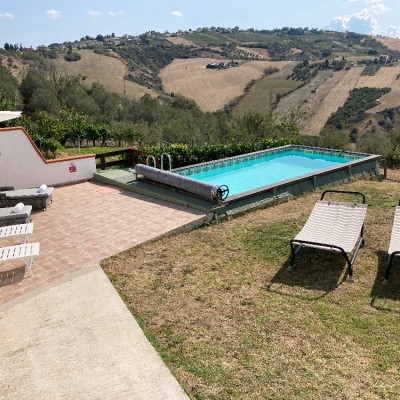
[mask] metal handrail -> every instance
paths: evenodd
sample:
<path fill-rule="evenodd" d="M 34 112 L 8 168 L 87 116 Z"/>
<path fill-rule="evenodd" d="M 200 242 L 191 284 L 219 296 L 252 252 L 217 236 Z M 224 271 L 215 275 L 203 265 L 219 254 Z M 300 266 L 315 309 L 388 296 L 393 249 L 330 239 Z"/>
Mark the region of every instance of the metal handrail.
<path fill-rule="evenodd" d="M 154 161 L 153 162 L 153 167 L 156 168 L 157 166 L 156 160 L 154 156 L 153 155 L 149 155 L 148 157 L 147 155 L 146 161 L 146 165 L 149 166 L 150 166 L 149 163 L 150 160 Z"/>
<path fill-rule="evenodd" d="M 161 170 L 165 169 L 163 167 L 163 159 L 165 155 L 168 158 L 169 162 L 169 171 L 171 171 L 172 167 L 172 159 L 170 154 L 168 153 L 162 153 L 161 158 Z"/>

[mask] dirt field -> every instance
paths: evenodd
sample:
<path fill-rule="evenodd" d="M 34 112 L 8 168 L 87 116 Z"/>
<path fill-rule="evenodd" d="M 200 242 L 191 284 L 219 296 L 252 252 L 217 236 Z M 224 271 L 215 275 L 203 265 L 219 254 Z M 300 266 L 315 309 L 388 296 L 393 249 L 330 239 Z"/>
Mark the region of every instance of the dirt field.
<path fill-rule="evenodd" d="M 309 97 L 308 102 L 309 113 L 301 125 L 301 130 L 303 134 L 312 135 L 318 135 L 332 113 L 336 112 L 339 107 L 343 105 L 347 98 L 350 90 L 356 87 L 363 69 L 362 67 L 354 67 L 349 70 L 344 70 L 334 73 L 332 77 L 324 82 L 316 91 L 316 92 Z"/>
<path fill-rule="evenodd" d="M 247 53 L 252 55 L 256 57 L 260 57 L 260 59 L 262 59 L 266 60 L 269 58 L 269 54 L 267 49 L 261 48 L 253 48 L 243 47 L 237 46 L 236 49 L 240 52 Z"/>
<path fill-rule="evenodd" d="M 390 49 L 397 51 L 400 51 L 400 39 L 395 38 L 391 38 L 375 37 L 375 39 L 379 41 L 385 45 Z"/>
<path fill-rule="evenodd" d="M 372 109 L 368 110 L 369 113 L 374 113 L 382 111 L 387 108 L 399 107 L 400 103 L 400 79 L 396 79 L 400 74 L 400 63 L 392 67 L 381 67 L 378 71 L 374 76 L 361 76 L 359 81 L 356 87 L 373 87 L 382 88 L 387 87 L 391 88 L 391 91 L 380 98 L 380 104 Z"/>
<path fill-rule="evenodd" d="M 197 45 L 196 45 L 191 41 L 187 39 L 180 37 L 168 37 L 167 40 L 176 45 L 184 45 L 198 47 Z"/>
<path fill-rule="evenodd" d="M 255 61 L 245 63 L 238 67 L 234 67 L 223 70 L 217 70 L 207 69 L 206 64 L 214 62 L 219 62 L 220 60 L 208 58 L 187 59 L 189 60 L 177 59 L 175 60 L 161 71 L 160 75 L 164 88 L 165 92 L 173 92 L 194 100 L 200 107 L 204 111 L 212 112 L 223 108 L 229 101 L 242 94 L 247 83 L 253 79 L 259 79 L 267 67 L 274 66 L 281 68 L 288 62 Z"/>
<path fill-rule="evenodd" d="M 306 85 L 299 88 L 292 93 L 282 98 L 278 105 L 277 110 L 281 115 L 285 115 L 299 106 L 307 102 L 310 97 L 322 84 L 332 77 L 333 73 L 331 70 L 322 70 Z"/>
<path fill-rule="evenodd" d="M 248 110 L 256 110 L 262 112 L 269 112 L 271 109 L 271 104 L 275 101 L 276 95 L 286 93 L 296 89 L 301 82 L 285 79 L 292 72 L 293 68 L 296 64 L 296 62 L 289 62 L 281 68 L 280 71 L 264 78 L 256 82 L 256 83 L 234 109 L 234 114 L 240 114 Z"/>
<path fill-rule="evenodd" d="M 133 82 L 123 80 L 123 77 L 126 73 L 126 67 L 120 59 L 100 55 L 88 50 L 82 50 L 77 52 L 81 55 L 81 60 L 74 62 L 66 62 L 62 57 L 55 61 L 59 73 L 73 75 L 84 74 L 88 76 L 84 83 L 90 85 L 94 82 L 98 82 L 104 86 L 108 91 L 122 95 L 126 92 L 126 96 L 133 99 L 141 98 L 146 93 L 155 96 L 154 92 Z"/>

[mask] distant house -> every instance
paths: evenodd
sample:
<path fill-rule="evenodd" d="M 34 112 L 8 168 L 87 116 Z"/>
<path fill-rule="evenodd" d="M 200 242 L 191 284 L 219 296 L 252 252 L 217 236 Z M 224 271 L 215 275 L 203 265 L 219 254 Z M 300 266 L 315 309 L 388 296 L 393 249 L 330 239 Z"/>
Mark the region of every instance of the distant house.
<path fill-rule="evenodd" d="M 211 69 L 216 69 L 218 70 L 230 68 L 229 67 L 233 65 L 229 62 L 214 62 L 206 65 L 206 68 Z"/>
<path fill-rule="evenodd" d="M 388 55 L 384 54 L 385 55 L 380 55 L 379 58 L 379 62 L 383 64 L 388 64 L 392 61 L 392 57 Z"/>
<path fill-rule="evenodd" d="M 210 63 L 206 65 L 206 68 L 211 69 L 219 69 L 219 63 L 213 62 L 214 63 Z"/>

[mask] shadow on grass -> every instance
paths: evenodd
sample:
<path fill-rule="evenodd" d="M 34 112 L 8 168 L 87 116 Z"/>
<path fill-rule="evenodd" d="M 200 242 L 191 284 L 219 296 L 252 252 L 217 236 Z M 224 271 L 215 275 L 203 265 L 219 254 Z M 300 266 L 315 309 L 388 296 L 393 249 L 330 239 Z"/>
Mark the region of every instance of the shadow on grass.
<path fill-rule="evenodd" d="M 304 248 L 301 253 L 296 259 L 293 270 L 289 273 L 288 268 L 290 263 L 291 257 L 290 255 L 281 268 L 270 281 L 266 283 L 266 289 L 271 292 L 311 300 L 315 300 L 323 297 L 335 289 L 346 280 L 348 275 L 347 264 L 343 256 L 337 253 L 309 248 Z M 288 291 L 285 287 L 299 287 L 306 290 L 307 293 L 299 291 Z"/>
<path fill-rule="evenodd" d="M 400 298 L 400 257 L 395 257 L 391 269 L 389 279 L 387 284 L 382 283 L 387 266 L 388 258 L 387 252 L 381 251 L 377 251 L 378 265 L 378 269 L 375 280 L 371 290 L 371 306 L 380 311 L 400 313 L 400 305 L 397 303 Z"/>

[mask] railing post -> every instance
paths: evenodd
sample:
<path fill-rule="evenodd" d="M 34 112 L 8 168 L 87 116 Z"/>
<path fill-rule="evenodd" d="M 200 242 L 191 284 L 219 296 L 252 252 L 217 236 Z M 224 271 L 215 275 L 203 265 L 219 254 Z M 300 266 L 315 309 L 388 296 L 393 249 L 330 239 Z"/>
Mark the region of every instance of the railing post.
<path fill-rule="evenodd" d="M 102 170 L 105 170 L 106 169 L 105 160 L 105 156 L 102 154 L 100 158 L 100 166 Z"/>
<path fill-rule="evenodd" d="M 130 166 L 134 166 L 136 164 L 136 160 L 135 153 L 134 149 L 127 149 L 127 150 L 129 157 Z"/>
<path fill-rule="evenodd" d="M 386 159 L 382 159 L 382 166 L 384 170 L 383 177 L 385 179 L 387 179 L 387 161 Z"/>

